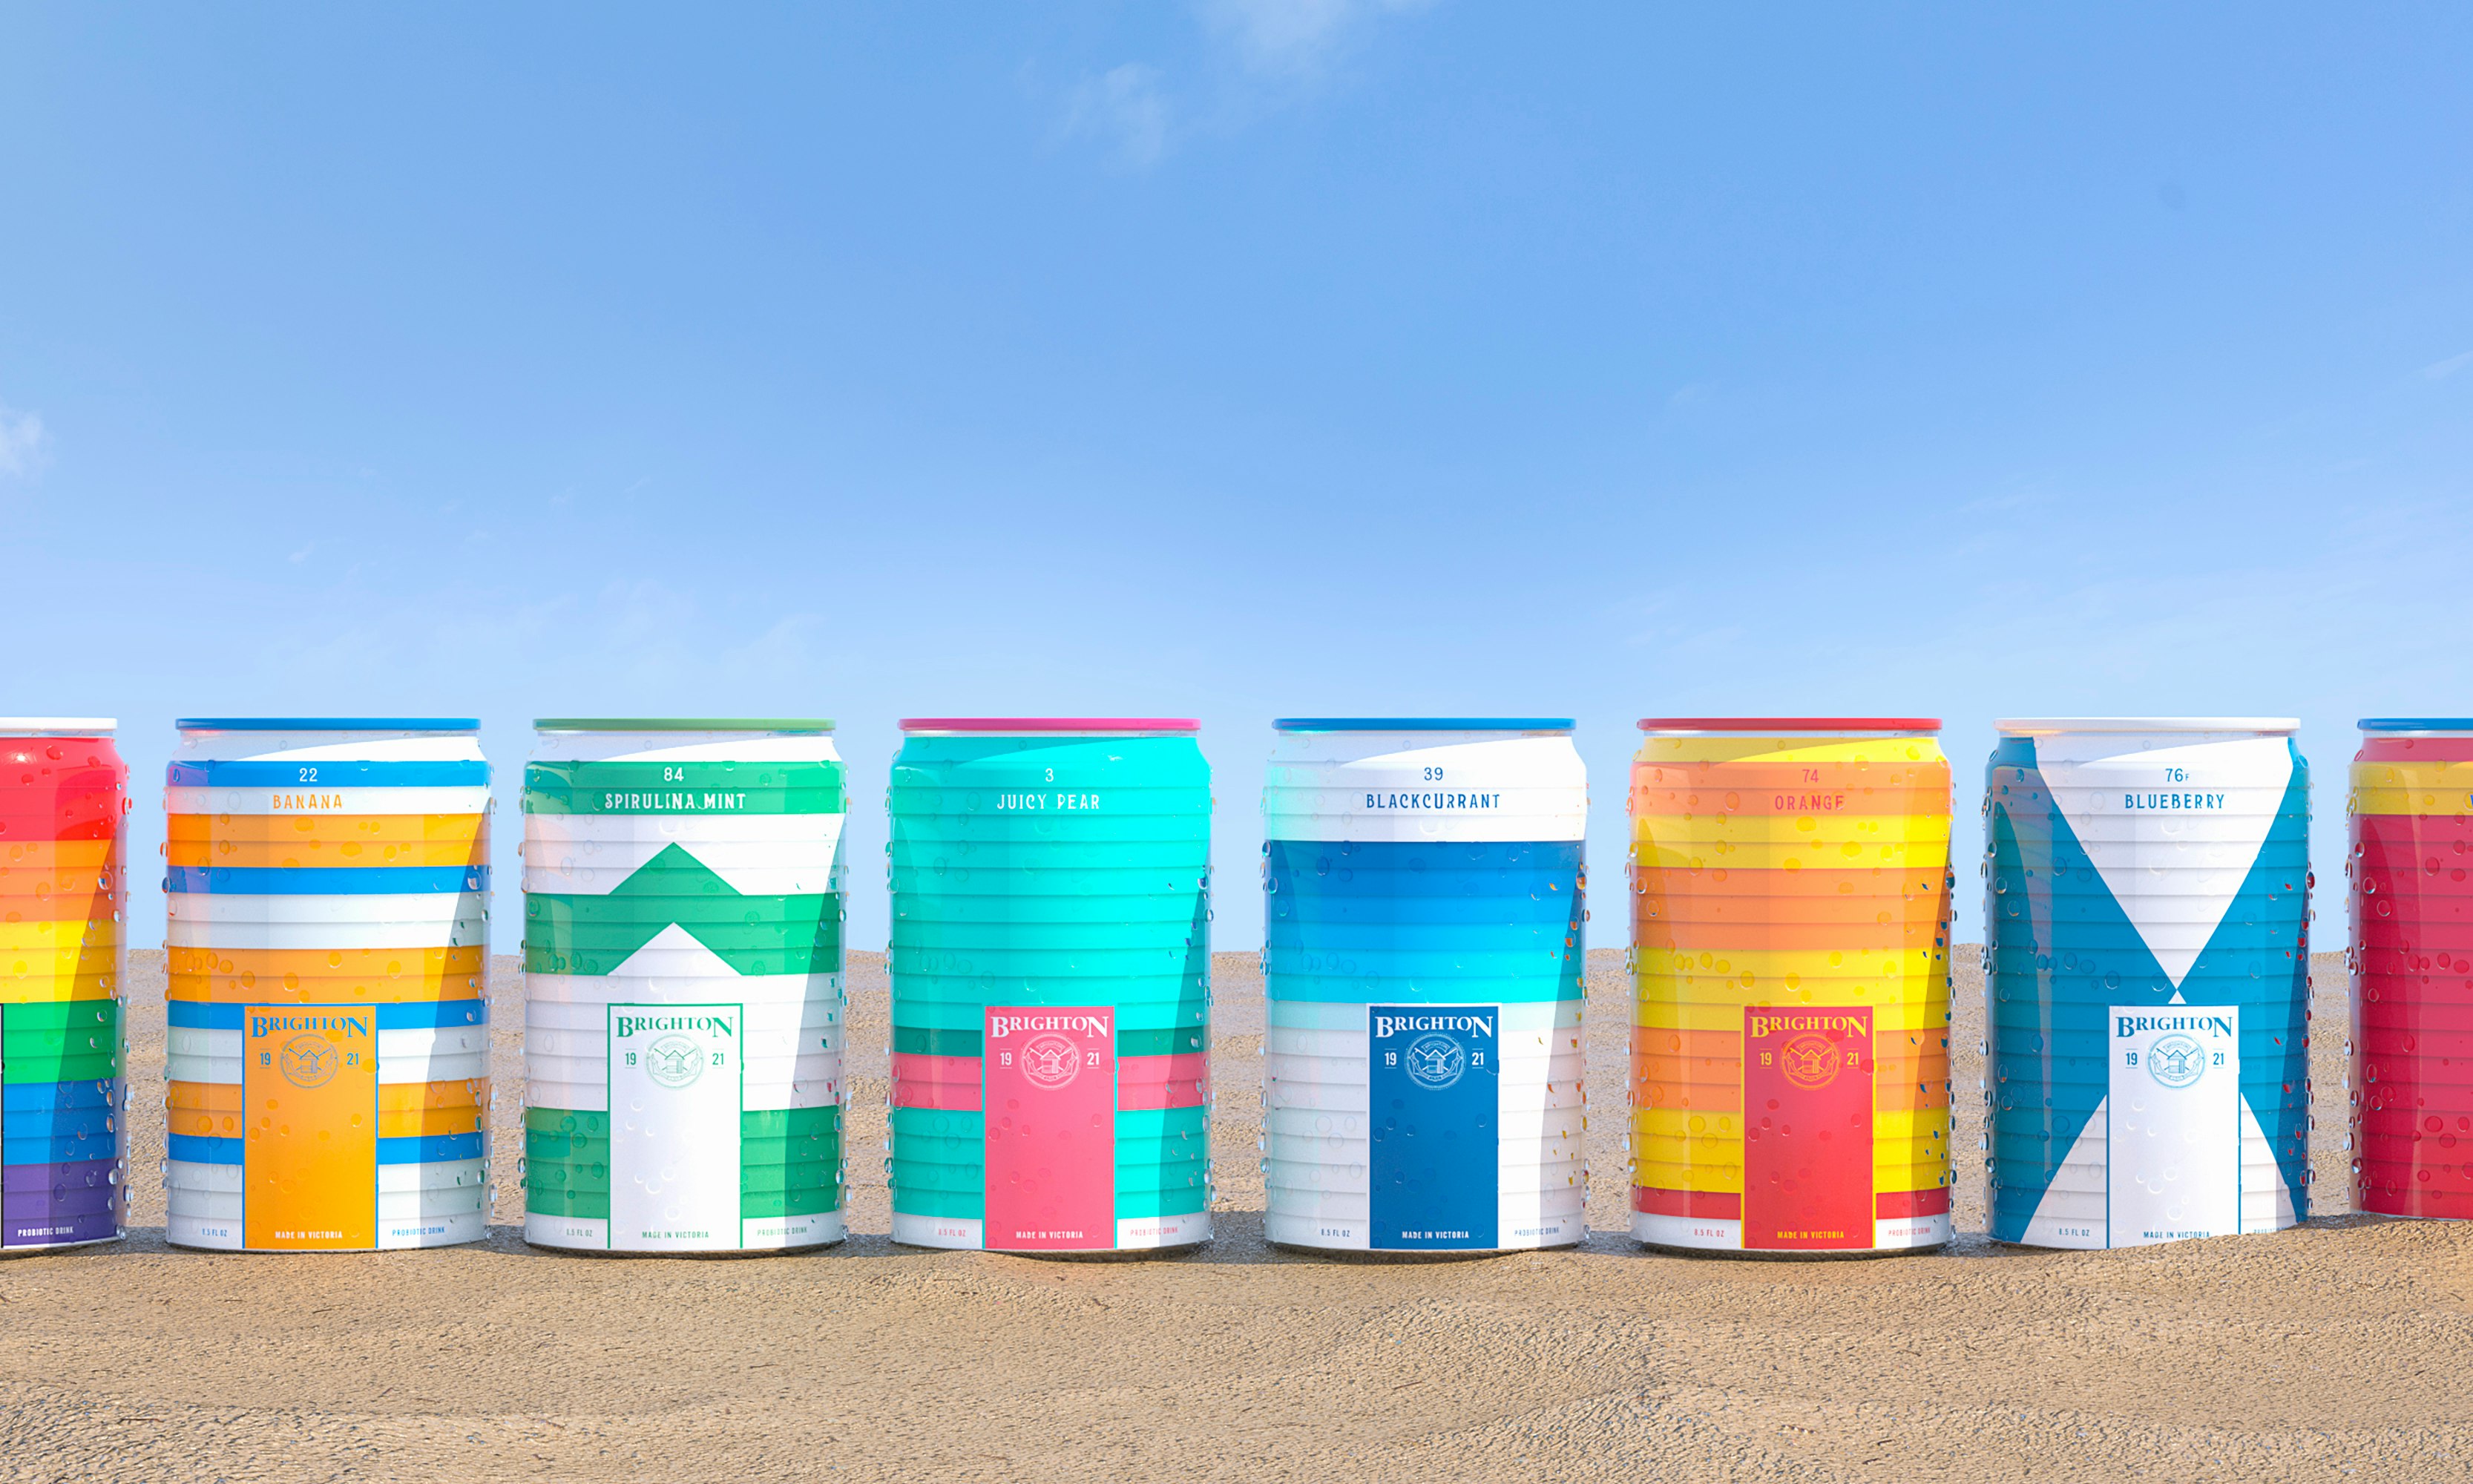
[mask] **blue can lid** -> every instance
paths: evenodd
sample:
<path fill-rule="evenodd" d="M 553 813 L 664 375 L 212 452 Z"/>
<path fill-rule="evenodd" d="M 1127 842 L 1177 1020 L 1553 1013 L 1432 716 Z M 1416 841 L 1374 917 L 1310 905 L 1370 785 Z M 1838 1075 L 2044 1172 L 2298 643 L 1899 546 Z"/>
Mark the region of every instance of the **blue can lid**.
<path fill-rule="evenodd" d="M 1443 717 L 1412 718 L 1279 718 L 1273 724 L 1276 730 L 1289 731 L 1437 731 L 1459 730 L 1572 730 L 1575 722 L 1570 718 Z"/>
<path fill-rule="evenodd" d="M 2357 721 L 2357 728 L 2365 732 L 2473 731 L 2473 718 L 2365 718 Z"/>
<path fill-rule="evenodd" d="M 387 730 L 425 730 L 447 731 L 477 730 L 479 722 L 470 718 L 272 717 L 225 717 L 221 718 L 181 718 L 175 720 L 176 729 L 230 731 L 294 731 L 316 730 L 355 731 Z"/>

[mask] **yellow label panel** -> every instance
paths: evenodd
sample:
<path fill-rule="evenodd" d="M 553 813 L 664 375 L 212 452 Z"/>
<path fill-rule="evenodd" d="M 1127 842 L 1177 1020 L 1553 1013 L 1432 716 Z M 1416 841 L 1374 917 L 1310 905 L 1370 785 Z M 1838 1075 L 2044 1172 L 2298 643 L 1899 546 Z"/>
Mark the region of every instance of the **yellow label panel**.
<path fill-rule="evenodd" d="M 243 1041 L 245 1246 L 262 1249 L 365 1249 L 376 1246 L 378 1066 L 375 1005 L 253 1004 L 245 1008 Z"/>

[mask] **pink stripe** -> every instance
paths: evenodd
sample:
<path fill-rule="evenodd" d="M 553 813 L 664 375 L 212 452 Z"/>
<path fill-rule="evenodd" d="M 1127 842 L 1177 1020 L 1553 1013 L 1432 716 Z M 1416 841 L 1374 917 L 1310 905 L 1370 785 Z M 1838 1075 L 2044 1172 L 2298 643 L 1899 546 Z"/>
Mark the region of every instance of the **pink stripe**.
<path fill-rule="evenodd" d="M 1208 1053 L 1192 1052 L 1165 1056 L 1129 1057 L 1119 1059 L 1117 1107 L 1124 1111 L 1143 1111 L 1202 1106 L 1209 1100 Z"/>
<path fill-rule="evenodd" d="M 981 1083 L 981 1062 L 979 1058 L 948 1057 L 895 1053 L 892 1058 L 893 1100 L 894 1107 L 948 1111 L 980 1111 L 982 1107 Z"/>

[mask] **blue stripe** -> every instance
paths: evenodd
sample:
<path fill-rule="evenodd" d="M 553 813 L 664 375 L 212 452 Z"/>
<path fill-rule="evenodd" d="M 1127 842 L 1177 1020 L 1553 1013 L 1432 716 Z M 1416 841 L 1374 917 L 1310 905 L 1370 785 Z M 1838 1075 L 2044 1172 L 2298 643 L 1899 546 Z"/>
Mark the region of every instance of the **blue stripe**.
<path fill-rule="evenodd" d="M 485 1137 L 481 1132 L 467 1134 L 378 1138 L 377 1143 L 377 1164 L 407 1164 L 477 1160 L 485 1155 Z"/>
<path fill-rule="evenodd" d="M 476 1160 L 484 1155 L 484 1136 L 479 1133 L 454 1135 L 378 1138 L 376 1162 L 380 1164 L 404 1164 Z M 170 1135 L 167 1143 L 167 1155 L 172 1160 L 192 1162 L 236 1165 L 243 1163 L 243 1140 L 239 1138 Z"/>
<path fill-rule="evenodd" d="M 0 1089 L 0 1116 L 12 1119 L 19 1115 L 57 1110 L 83 1109 L 109 1109 L 119 1103 L 121 1083 L 115 1079 L 47 1083 L 10 1084 Z"/>
<path fill-rule="evenodd" d="M 380 1003 L 374 1007 L 378 1030 L 442 1028 L 489 1024 L 489 1001 L 478 999 Z M 243 1028 L 246 1005 L 176 1001 L 168 1003 L 169 1025 L 180 1028 L 236 1031 Z"/>
<path fill-rule="evenodd" d="M 0 1133 L 12 1146 L 22 1139 L 70 1139 L 110 1135 L 114 1113 L 110 1108 L 83 1108 L 9 1111 Z"/>
<path fill-rule="evenodd" d="M 490 782 L 490 765 L 484 760 L 377 761 L 348 759 L 322 759 L 315 761 L 175 761 L 167 765 L 166 781 L 169 786 L 264 787 L 311 792 L 340 788 L 484 786 Z"/>
<path fill-rule="evenodd" d="M 309 895 L 438 894 L 489 891 L 489 867 L 376 867 L 357 868 L 309 868 L 169 867 L 162 888 L 167 892 L 183 894 Z"/>
<path fill-rule="evenodd" d="M 92 1135 L 71 1135 L 49 1137 L 0 1137 L 0 1161 L 12 1166 L 75 1164 L 116 1159 L 121 1152 L 115 1136 L 108 1131 Z"/>
<path fill-rule="evenodd" d="M 243 1163 L 243 1139 L 235 1137 L 217 1137 L 173 1134 L 168 1136 L 166 1152 L 169 1159 L 186 1162 L 235 1165 Z"/>

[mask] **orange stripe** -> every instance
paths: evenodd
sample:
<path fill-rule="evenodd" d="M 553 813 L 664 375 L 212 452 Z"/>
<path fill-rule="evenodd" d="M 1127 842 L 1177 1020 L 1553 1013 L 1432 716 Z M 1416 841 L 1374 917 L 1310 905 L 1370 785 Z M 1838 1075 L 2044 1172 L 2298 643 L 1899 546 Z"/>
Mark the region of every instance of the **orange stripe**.
<path fill-rule="evenodd" d="M 1811 899 L 1854 898 L 1893 901 L 1909 898 L 1943 899 L 1951 889 L 1946 869 L 1901 869 L 1890 867 L 1811 867 L 1802 869 L 1705 867 L 1697 870 L 1636 865 L 1632 871 L 1632 891 L 1640 895 L 1743 898 Z"/>
<path fill-rule="evenodd" d="M 487 814 L 316 815 L 168 814 L 166 843 L 181 846 L 201 846 L 212 844 L 321 846 L 403 844 L 470 844 L 489 840 Z"/>

